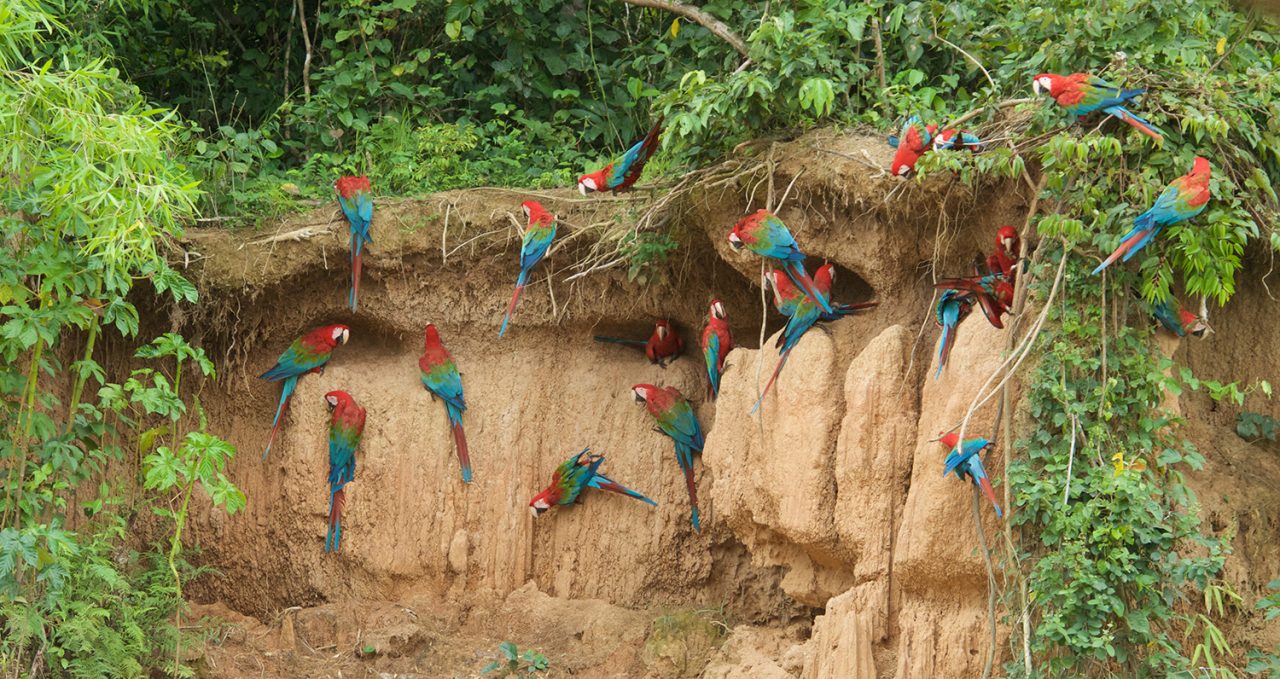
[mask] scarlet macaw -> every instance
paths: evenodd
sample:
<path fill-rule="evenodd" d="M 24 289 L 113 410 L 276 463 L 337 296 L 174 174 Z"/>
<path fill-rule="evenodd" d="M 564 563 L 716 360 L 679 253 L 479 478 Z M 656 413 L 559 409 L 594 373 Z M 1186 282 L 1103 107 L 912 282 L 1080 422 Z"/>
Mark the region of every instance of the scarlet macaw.
<path fill-rule="evenodd" d="M 790 353 L 798 343 L 803 335 L 822 317 L 823 312 L 813 300 L 806 296 L 794 295 L 797 299 L 794 305 L 794 310 L 782 332 L 776 341 L 776 346 L 780 348 L 780 354 L 778 362 L 773 373 L 750 412 L 755 413 L 758 409 L 787 362 Z M 781 309 L 785 304 L 783 297 L 787 290 L 789 281 L 777 276 L 776 271 L 768 278 L 772 283 L 775 294 L 775 304 Z"/>
<path fill-rule="evenodd" d="M 1013 304 L 1014 290 L 1012 285 L 1002 274 L 991 274 L 977 277 L 942 279 L 935 283 L 934 287 L 939 289 L 956 290 L 971 293 L 978 302 L 989 321 L 995 328 L 1004 328 L 1001 316 L 1007 312 Z"/>
<path fill-rule="evenodd" d="M 347 325 L 335 324 L 316 329 L 295 340 L 281 356 L 273 367 L 261 375 L 260 379 L 271 381 L 283 381 L 282 391 L 269 440 L 263 455 L 264 461 L 267 457 L 279 427 L 282 415 L 288 407 L 299 378 L 309 372 L 322 373 L 324 365 L 328 362 L 335 347 L 340 344 L 345 344 L 349 338 L 349 329 Z"/>
<path fill-rule="evenodd" d="M 826 312 L 833 311 L 828 301 L 817 289 L 803 266 L 805 255 L 800 250 L 794 238 L 786 226 L 778 217 L 767 210 L 762 209 L 739 220 L 728 235 L 730 246 L 736 251 L 744 247 L 765 258 L 779 262 L 788 277 Z"/>
<path fill-rule="evenodd" d="M 589 487 L 608 491 L 634 498 L 656 507 L 656 502 L 640 493 L 615 482 L 598 471 L 604 460 L 604 455 L 589 454 L 590 448 L 584 448 L 581 452 L 571 457 L 557 467 L 552 476 L 551 484 L 535 496 L 529 503 L 532 515 L 535 519 L 553 506 L 565 506 L 579 501 L 581 493 Z"/>
<path fill-rule="evenodd" d="M 1161 193 L 1152 207 L 1135 219 L 1135 224 L 1132 230 L 1124 236 L 1121 243 L 1112 254 L 1094 270 L 1093 274 L 1098 274 L 1123 255 L 1123 261 L 1127 261 L 1145 246 L 1168 225 L 1173 224 L 1195 217 L 1205 209 L 1211 195 L 1209 187 L 1211 169 L 1208 160 L 1197 155 L 1190 172 L 1175 180 Z"/>
<path fill-rule="evenodd" d="M 528 220 L 528 225 L 523 236 L 520 257 L 520 270 L 514 292 L 500 328 L 499 337 L 503 336 L 511 317 L 514 313 L 521 293 L 526 283 L 529 271 L 545 256 L 556 234 L 556 218 L 537 202 L 530 200 L 522 203 L 522 208 Z"/>
<path fill-rule="evenodd" d="M 985 146 L 978 136 L 964 130 L 959 131 L 948 128 L 937 134 L 933 137 L 932 146 L 934 150 L 967 150 L 973 152 L 983 151 Z"/>
<path fill-rule="evenodd" d="M 889 137 L 890 145 L 895 146 L 897 150 L 891 164 L 890 171 L 894 176 L 906 177 L 914 168 L 916 163 L 921 156 L 932 148 L 933 136 L 937 129 L 936 125 L 922 125 L 918 116 L 911 116 L 905 121 L 898 137 Z"/>
<path fill-rule="evenodd" d="M 601 191 L 622 192 L 628 190 L 640 177 L 647 162 L 656 151 L 664 118 L 660 117 L 645 137 L 630 148 L 616 165 L 612 163 L 595 172 L 582 175 L 578 181 L 578 188 L 584 197 L 588 192 Z"/>
<path fill-rule="evenodd" d="M 345 485 L 354 480 L 355 464 L 355 454 L 362 436 L 366 419 L 366 410 L 357 404 L 346 391 L 330 391 L 325 396 L 325 400 L 332 414 L 329 429 L 329 465 L 330 507 L 325 552 L 339 552 L 342 531 L 341 519 L 345 503 Z"/>
<path fill-rule="evenodd" d="M 1184 308 L 1175 297 L 1169 300 L 1152 305 L 1152 313 L 1161 326 L 1178 337 L 1183 337 L 1189 333 L 1196 337 L 1203 337 L 1208 329 L 1208 325 L 1200 317 Z"/>
<path fill-rule="evenodd" d="M 959 325 L 969 314 L 972 309 L 973 298 L 971 294 L 952 289 L 944 290 L 935 308 L 935 323 L 943 329 L 939 344 L 938 366 L 935 375 L 935 380 L 939 378 L 947 363 L 951 351 L 955 344 Z"/>
<path fill-rule="evenodd" d="M 990 273 L 996 273 L 1004 275 L 1012 284 L 1016 277 L 1015 265 L 1020 253 L 1020 239 L 1017 231 L 1013 226 L 1005 225 L 998 229 L 994 252 L 986 258 L 986 263 Z"/>
<path fill-rule="evenodd" d="M 1002 518 L 1002 512 L 981 462 L 979 453 L 994 444 L 985 438 L 966 439 L 961 447 L 957 449 L 959 434 L 953 431 L 941 437 L 940 442 L 950 451 L 946 457 L 943 475 L 953 473 L 962 480 L 968 478 L 984 493 L 994 506 L 997 516 Z"/>
<path fill-rule="evenodd" d="M 460 374 L 453 358 L 443 344 L 434 324 L 428 323 L 424 330 L 424 352 L 419 361 L 420 377 L 423 385 L 433 396 L 443 400 L 454 438 L 463 481 L 469 484 L 472 480 L 472 468 L 470 463 L 468 449 L 462 422 L 462 413 L 466 410 L 466 406 Z"/>
<path fill-rule="evenodd" d="M 664 368 L 666 364 L 674 360 L 683 352 L 684 344 L 683 339 L 668 319 L 660 319 L 655 322 L 655 329 L 647 341 L 596 335 L 592 337 L 596 341 L 624 345 L 644 349 L 646 355 L 650 362 Z"/>
<path fill-rule="evenodd" d="M 724 306 L 720 300 L 713 299 L 710 305 L 708 319 L 701 338 L 701 346 L 708 376 L 708 395 L 713 400 L 718 397 L 721 377 L 724 373 L 726 357 L 732 348 L 732 338 Z"/>
<path fill-rule="evenodd" d="M 362 257 L 364 245 L 372 242 L 370 231 L 373 209 L 370 180 L 365 176 L 343 176 L 338 179 L 335 184 L 339 204 L 350 225 L 350 243 L 352 274 L 352 284 L 349 296 L 349 303 L 353 311 L 357 308 L 358 297 L 362 268 Z"/>
<path fill-rule="evenodd" d="M 1162 133 L 1150 123 L 1129 111 L 1124 105 L 1145 92 L 1145 89 L 1123 89 L 1088 73 L 1076 73 L 1066 76 L 1044 73 L 1036 76 L 1032 83 L 1035 94 L 1040 94 L 1042 90 L 1070 113 L 1078 117 L 1100 110 L 1125 122 L 1149 137 L 1159 140 L 1163 138 Z"/>
<path fill-rule="evenodd" d="M 703 433 L 689 401 L 674 387 L 660 388 L 650 384 L 635 384 L 632 388 L 636 402 L 644 405 L 657 424 L 658 431 L 670 437 L 674 443 L 677 461 L 683 472 L 691 505 L 691 522 L 695 531 L 700 531 L 700 520 L 693 471 L 693 453 L 702 451 L 705 445 Z"/>

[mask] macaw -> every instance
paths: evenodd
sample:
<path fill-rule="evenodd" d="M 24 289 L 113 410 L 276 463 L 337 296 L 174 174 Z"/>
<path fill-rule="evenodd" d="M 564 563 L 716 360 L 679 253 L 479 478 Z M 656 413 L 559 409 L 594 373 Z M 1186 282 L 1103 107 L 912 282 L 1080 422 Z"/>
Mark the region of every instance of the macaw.
<path fill-rule="evenodd" d="M 1122 89 L 1088 73 L 1077 73 L 1067 76 L 1045 73 L 1036 76 L 1032 83 L 1034 92 L 1038 95 L 1042 90 L 1070 113 L 1078 117 L 1100 110 L 1132 126 L 1144 134 L 1156 140 L 1163 139 L 1161 131 L 1150 123 L 1126 109 L 1124 104 L 1144 93 L 1146 89 Z"/>
<path fill-rule="evenodd" d="M 890 144 L 897 148 L 890 170 L 892 175 L 905 177 L 913 170 L 916 163 L 921 156 L 931 149 L 934 135 L 937 129 L 936 125 L 922 125 L 918 116 L 911 116 L 904 123 L 899 137 L 890 137 Z"/>
<path fill-rule="evenodd" d="M 419 361 L 420 377 L 424 388 L 432 394 L 433 398 L 438 397 L 444 401 L 447 416 L 453 433 L 463 481 L 469 484 L 472 480 L 472 472 L 466 439 L 462 423 L 462 414 L 466 409 L 464 394 L 460 374 L 453 358 L 442 343 L 439 333 L 434 324 L 428 323 L 424 330 L 424 352 Z"/>
<path fill-rule="evenodd" d="M 640 493 L 615 482 L 602 474 L 599 469 L 604 460 L 604 456 L 590 453 L 589 447 L 561 463 L 553 473 L 550 485 L 535 496 L 529 503 L 532 515 L 536 518 L 555 505 L 566 506 L 578 501 L 582 492 L 588 488 L 594 488 L 609 491 L 637 499 L 650 505 L 656 507 L 656 502 Z"/>
<path fill-rule="evenodd" d="M 941 437 L 940 442 L 950 451 L 945 459 L 944 476 L 948 473 L 954 473 L 962 480 L 968 478 L 979 487 L 992 503 L 998 517 L 1002 518 L 1002 512 L 978 455 L 981 451 L 991 446 L 992 442 L 984 438 L 966 439 L 958 450 L 959 433 L 951 432 Z"/>
<path fill-rule="evenodd" d="M 828 301 L 817 289 L 803 266 L 805 255 L 800 250 L 794 238 L 786 226 L 778 217 L 767 210 L 761 209 L 755 213 L 745 216 L 737 222 L 727 237 L 732 249 L 739 250 L 744 247 L 761 256 L 781 263 L 783 269 L 790 279 L 820 306 L 823 311 L 829 313 L 833 311 Z"/>
<path fill-rule="evenodd" d="M 635 384 L 632 389 L 636 402 L 644 405 L 657 424 L 658 431 L 670 437 L 674 443 L 677 461 L 683 472 L 691 505 L 691 522 L 695 531 L 700 532 L 700 519 L 693 470 L 693 453 L 702 451 L 705 444 L 702 430 L 689 401 L 674 387 L 660 388 L 650 384 Z"/>
<path fill-rule="evenodd" d="M 972 309 L 973 295 L 952 288 L 944 291 L 935 308 L 935 323 L 943 329 L 939 344 L 938 365 L 935 375 L 935 380 L 939 378 L 947 363 L 950 353 L 956 342 L 959 324 L 968 316 Z"/>
<path fill-rule="evenodd" d="M 617 164 L 610 163 L 598 171 L 580 176 L 577 186 L 584 197 L 588 192 L 601 191 L 622 192 L 628 190 L 641 176 L 644 166 L 656 151 L 663 122 L 661 115 L 644 138 L 629 149 Z"/>
<path fill-rule="evenodd" d="M 342 531 L 341 519 L 345 503 L 345 486 L 355 478 L 355 456 L 365 426 L 366 409 L 358 405 L 346 391 L 329 391 L 324 398 L 332 414 L 329 429 L 329 467 L 330 507 L 325 552 L 339 552 Z"/>
<path fill-rule="evenodd" d="M 1004 328 L 1001 318 L 1013 305 L 1014 289 L 1011 283 L 1001 274 L 991 274 L 983 276 L 975 276 L 967 278 L 955 278 L 938 280 L 933 287 L 940 289 L 952 289 L 972 293 L 990 322 L 995 328 Z"/>
<path fill-rule="evenodd" d="M 997 273 L 1006 277 L 1012 283 L 1016 280 L 1016 272 L 1015 268 L 1020 252 L 1020 239 L 1017 231 L 1013 226 L 1005 225 L 998 229 L 994 252 L 986 258 L 986 263 L 990 273 Z"/>
<path fill-rule="evenodd" d="M 701 346 L 708 377 L 708 395 L 713 400 L 717 399 L 720 386 L 720 381 L 725 369 L 725 360 L 732 347 L 732 338 L 724 306 L 720 300 L 714 298 L 710 304 L 708 319 L 701 338 Z"/>
<path fill-rule="evenodd" d="M 858 311 L 873 308 L 879 305 L 877 301 L 871 301 L 854 304 L 840 304 L 832 303 L 833 309 L 832 313 L 823 312 L 818 320 L 824 322 L 830 322 L 846 316 L 852 315 Z M 818 268 L 813 277 L 816 289 L 827 299 L 831 300 L 831 290 L 835 275 L 834 265 L 828 262 Z"/>
<path fill-rule="evenodd" d="M 932 146 L 934 150 L 967 150 L 973 152 L 979 152 L 984 150 L 985 145 L 978 136 L 967 131 L 951 129 L 945 129 L 933 137 Z"/>
<path fill-rule="evenodd" d="M 775 343 L 780 350 L 779 359 L 774 371 L 750 413 L 755 413 L 758 409 L 787 362 L 789 355 L 804 334 L 818 322 L 823 312 L 811 298 L 797 295 L 794 311 Z M 779 287 L 785 286 L 784 279 L 779 278 L 774 271 L 772 278 L 775 290 L 775 302 L 780 308 L 783 303 L 780 299 Z"/>
<path fill-rule="evenodd" d="M 1203 337 L 1209 326 L 1198 316 L 1184 308 L 1175 297 L 1169 300 L 1155 304 L 1152 308 L 1152 313 L 1161 326 L 1178 337 L 1183 337 L 1189 333 L 1196 337 Z"/>
<path fill-rule="evenodd" d="M 529 271 L 545 256 L 556 234 L 556 218 L 537 202 L 530 200 L 522 203 L 522 208 L 528 220 L 528 225 L 523 236 L 520 257 L 520 270 L 513 295 L 503 321 L 499 334 L 500 339 L 504 334 L 510 319 L 514 313 L 521 293 L 526 283 Z"/>
<path fill-rule="evenodd" d="M 350 225 L 350 243 L 352 274 L 352 284 L 349 296 L 349 303 L 353 311 L 357 308 L 364 245 L 372 242 L 370 231 L 373 209 L 370 180 L 365 176 L 343 176 L 338 179 L 335 184 L 339 204 Z"/>
<path fill-rule="evenodd" d="M 667 363 L 673 361 L 683 352 L 684 346 L 683 339 L 668 319 L 660 319 L 656 321 L 654 330 L 649 339 L 646 341 L 597 335 L 592 337 L 595 341 L 625 345 L 644 349 L 646 355 L 650 362 L 665 368 Z"/>
<path fill-rule="evenodd" d="M 1171 183 L 1159 196 L 1152 207 L 1135 219 L 1135 226 L 1123 239 L 1115 251 L 1091 273 L 1098 274 L 1123 255 L 1123 261 L 1127 261 L 1150 242 L 1166 226 L 1195 217 L 1205 209 L 1211 194 L 1209 186 L 1211 169 L 1208 159 L 1198 156 L 1194 160 L 1191 171 Z"/>
<path fill-rule="evenodd" d="M 281 356 L 273 367 L 261 375 L 260 379 L 271 381 L 284 381 L 279 403 L 269 440 L 263 455 L 264 462 L 267 457 L 280 425 L 282 415 L 289 405 L 299 378 L 308 372 L 323 373 L 323 368 L 331 357 L 333 349 L 338 345 L 347 343 L 349 336 L 349 329 L 347 325 L 335 324 L 316 329 L 295 340 Z"/>

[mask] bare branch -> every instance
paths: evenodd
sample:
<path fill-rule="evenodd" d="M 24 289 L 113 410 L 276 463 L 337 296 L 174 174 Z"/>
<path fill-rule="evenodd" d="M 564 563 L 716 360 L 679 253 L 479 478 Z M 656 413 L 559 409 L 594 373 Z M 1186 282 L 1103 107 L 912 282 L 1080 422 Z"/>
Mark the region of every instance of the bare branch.
<path fill-rule="evenodd" d="M 744 57 L 749 57 L 746 42 L 724 23 L 697 7 L 669 0 L 622 0 L 626 4 L 641 7 L 660 9 L 680 15 L 702 26 L 718 37 L 725 41 Z"/>

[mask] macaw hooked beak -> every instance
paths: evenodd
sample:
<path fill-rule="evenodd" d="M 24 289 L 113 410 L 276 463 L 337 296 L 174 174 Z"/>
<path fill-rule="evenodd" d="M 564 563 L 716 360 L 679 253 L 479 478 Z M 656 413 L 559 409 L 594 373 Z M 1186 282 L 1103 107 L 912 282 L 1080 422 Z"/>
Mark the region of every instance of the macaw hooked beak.
<path fill-rule="evenodd" d="M 636 403 L 642 404 L 646 403 L 646 399 L 642 392 L 638 390 L 633 390 L 633 396 Z"/>
<path fill-rule="evenodd" d="M 581 195 L 586 196 L 588 192 L 587 188 L 585 184 L 579 181 L 578 187 Z"/>
<path fill-rule="evenodd" d="M 336 397 L 329 396 L 325 398 L 326 403 L 329 411 L 333 411 L 336 407 L 338 401 Z"/>
<path fill-rule="evenodd" d="M 661 325 L 657 327 L 657 332 L 659 339 L 664 340 L 667 338 L 668 331 L 665 325 Z"/>
<path fill-rule="evenodd" d="M 732 250 L 737 251 L 741 250 L 743 246 L 742 241 L 738 237 L 736 233 L 732 233 L 728 236 L 728 240 Z"/>
<path fill-rule="evenodd" d="M 1012 254 L 1013 244 L 1013 238 L 1004 238 L 1002 240 L 1005 250 L 1011 254 Z"/>
<path fill-rule="evenodd" d="M 1040 84 L 1038 80 L 1033 80 L 1033 90 L 1034 94 L 1039 95 L 1041 94 Z"/>
<path fill-rule="evenodd" d="M 536 520 L 541 514 L 547 510 L 547 508 L 544 508 L 530 505 L 530 509 L 532 517 Z"/>

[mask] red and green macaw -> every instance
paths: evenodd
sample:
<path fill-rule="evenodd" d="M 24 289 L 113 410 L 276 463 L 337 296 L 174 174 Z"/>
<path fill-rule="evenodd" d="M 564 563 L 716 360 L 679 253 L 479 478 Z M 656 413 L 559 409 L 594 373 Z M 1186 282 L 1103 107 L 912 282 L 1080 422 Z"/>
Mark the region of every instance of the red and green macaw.
<path fill-rule="evenodd" d="M 1209 327 L 1200 317 L 1184 308 L 1176 298 L 1170 298 L 1170 300 L 1158 303 L 1152 306 L 1152 313 L 1161 326 L 1178 337 L 1185 337 L 1188 333 L 1196 337 L 1203 337 Z"/>
<path fill-rule="evenodd" d="M 335 347 L 348 341 L 350 332 L 347 325 L 335 324 L 318 328 L 295 340 L 281 356 L 273 368 L 263 373 L 259 378 L 271 381 L 284 381 L 279 403 L 269 440 L 263 455 L 263 460 L 267 457 L 280 425 L 282 414 L 287 410 L 299 378 L 309 372 L 322 373 L 325 365 L 329 360 Z"/>
<path fill-rule="evenodd" d="M 1009 311 L 1013 303 L 1014 291 L 1012 284 L 1001 274 L 990 274 L 984 276 L 944 279 L 935 283 L 934 288 L 949 290 L 958 290 L 969 293 L 977 300 L 988 320 L 995 328 L 1004 328 L 1001 316 Z"/>
<path fill-rule="evenodd" d="M 433 398 L 438 397 L 444 401 L 447 416 L 453 433 L 463 481 L 469 484 L 472 480 L 472 468 L 470 463 L 466 439 L 462 423 L 462 413 L 466 410 L 466 406 L 460 374 L 453 358 L 442 343 L 439 333 L 434 324 L 428 323 L 424 330 L 424 352 L 419 361 L 420 377 L 424 388 L 432 394 Z"/>
<path fill-rule="evenodd" d="M 560 464 L 553 473 L 550 485 L 535 496 L 529 503 L 532 515 L 535 519 L 553 506 L 566 506 L 579 501 L 582 492 L 589 488 L 594 488 L 612 492 L 636 499 L 656 507 L 656 502 L 640 493 L 613 481 L 600 472 L 599 468 L 604 461 L 604 455 L 590 454 L 590 448 L 585 449 Z"/>
<path fill-rule="evenodd" d="M 959 324 L 968 316 L 972 309 L 973 295 L 953 289 L 949 289 L 944 291 L 935 308 L 935 323 L 943 329 L 939 345 L 938 365 L 935 375 L 935 380 L 939 378 L 947 363 L 950 353 L 956 342 Z"/>
<path fill-rule="evenodd" d="M 959 434 L 954 431 L 941 437 L 940 442 L 950 451 L 945 459 L 944 476 L 948 473 L 953 473 L 962 480 L 969 479 L 984 493 L 994 506 L 997 516 L 1002 518 L 1002 512 L 981 462 L 979 453 L 991 446 L 992 442 L 984 438 L 966 439 L 958 449 Z"/>
<path fill-rule="evenodd" d="M 1159 196 L 1152 207 L 1135 219 L 1135 225 L 1112 254 L 1094 270 L 1092 274 L 1098 274 L 1119 258 L 1127 262 L 1167 226 L 1192 218 L 1203 212 L 1211 196 L 1210 188 L 1211 168 L 1208 160 L 1197 155 L 1189 173 L 1173 181 Z"/>
<path fill-rule="evenodd" d="M 673 439 L 678 463 L 684 474 L 691 505 L 691 522 L 695 531 L 700 532 L 700 521 L 693 470 L 693 453 L 702 451 L 705 444 L 703 432 L 689 401 L 675 387 L 660 388 L 650 384 L 637 384 L 632 387 L 635 402 L 643 404 L 656 423 L 659 431 Z"/>
<path fill-rule="evenodd" d="M 668 319 L 659 319 L 655 323 L 653 332 L 647 341 L 598 335 L 593 336 L 594 341 L 625 345 L 643 349 L 649 361 L 663 368 L 682 354 L 684 347 L 683 339 Z"/>
<path fill-rule="evenodd" d="M 871 301 L 854 304 L 839 304 L 832 302 L 833 313 L 822 312 L 819 321 L 828 322 L 851 315 L 859 311 L 877 307 L 879 302 Z M 831 300 L 831 290 L 835 275 L 834 264 L 825 262 L 813 275 L 815 286 L 825 299 Z"/>
<path fill-rule="evenodd" d="M 994 252 L 986 258 L 986 264 L 990 273 L 1004 275 L 1012 284 L 1016 278 L 1016 272 L 1015 268 L 1020 252 L 1020 239 L 1017 231 L 1013 226 L 1005 225 L 998 229 Z"/>
<path fill-rule="evenodd" d="M 325 400 L 332 414 L 329 429 L 329 471 L 328 478 L 330 493 L 329 522 L 325 551 L 338 553 L 342 534 L 341 520 L 345 502 L 345 486 L 355 478 L 355 455 L 365 427 L 366 411 L 346 391 L 329 391 L 325 396 Z"/>
<path fill-rule="evenodd" d="M 364 245 L 372 242 L 370 231 L 373 209 L 370 180 L 365 176 L 343 176 L 338 179 L 335 184 L 339 204 L 350 225 L 351 236 L 350 243 L 352 274 L 352 284 L 349 296 L 349 303 L 353 311 L 357 308 L 358 297 L 362 268 L 362 257 Z"/>
<path fill-rule="evenodd" d="M 732 337 L 723 303 L 717 299 L 713 299 L 710 304 L 708 319 L 701 338 L 701 346 L 708 377 L 708 395 L 714 401 L 718 396 L 721 378 L 725 369 L 725 360 L 732 347 Z"/>
<path fill-rule="evenodd" d="M 1162 133 L 1150 123 L 1126 109 L 1124 105 L 1145 92 L 1145 89 L 1123 89 L 1088 73 L 1076 73 L 1066 76 L 1043 73 L 1036 76 L 1032 83 L 1035 94 L 1040 94 L 1042 90 L 1070 113 L 1078 117 L 1100 110 L 1128 124 L 1149 137 L 1158 140 L 1163 138 Z"/>
<path fill-rule="evenodd" d="M 771 282 L 775 295 L 775 305 L 780 311 L 785 307 L 790 306 L 790 301 L 783 296 L 788 296 L 795 299 L 793 310 L 786 325 L 776 341 L 776 345 L 780 350 L 779 360 L 773 373 L 751 411 L 753 414 L 757 411 L 787 362 L 790 353 L 798 343 L 803 335 L 821 319 L 823 312 L 811 298 L 793 293 L 795 287 L 789 287 L 789 281 L 778 276 L 775 270 L 768 275 L 767 280 Z"/>
<path fill-rule="evenodd" d="M 663 122 L 661 115 L 644 138 L 631 147 L 616 164 L 612 163 L 595 172 L 582 175 L 578 181 L 578 187 L 583 196 L 590 192 L 601 191 L 622 192 L 628 190 L 641 176 L 645 165 L 657 149 Z"/>
<path fill-rule="evenodd" d="M 975 153 L 984 150 L 985 145 L 978 136 L 967 131 L 948 128 L 937 134 L 933 137 L 932 146 L 934 150 L 967 150 Z"/>
<path fill-rule="evenodd" d="M 899 135 L 889 137 L 889 144 L 897 149 L 890 168 L 891 175 L 904 177 L 914 170 L 914 166 L 920 157 L 932 148 L 934 135 L 937 129 L 936 125 L 922 125 L 918 116 L 911 116 L 904 122 Z"/>
<path fill-rule="evenodd" d="M 767 210 L 762 209 L 739 220 L 728 235 L 730 246 L 736 251 L 745 247 L 756 254 L 779 263 L 790 279 L 819 305 L 822 311 L 829 313 L 833 311 L 828 301 L 817 289 L 803 266 L 805 256 L 787 227 L 778 217 Z"/>
<path fill-rule="evenodd" d="M 537 202 L 530 200 L 522 203 L 522 208 L 528 220 L 528 225 L 523 236 L 520 257 L 520 270 L 514 292 L 499 332 L 499 337 L 503 336 L 511 317 L 514 313 L 523 288 L 526 283 L 529 272 L 546 254 L 556 234 L 556 218 Z"/>

